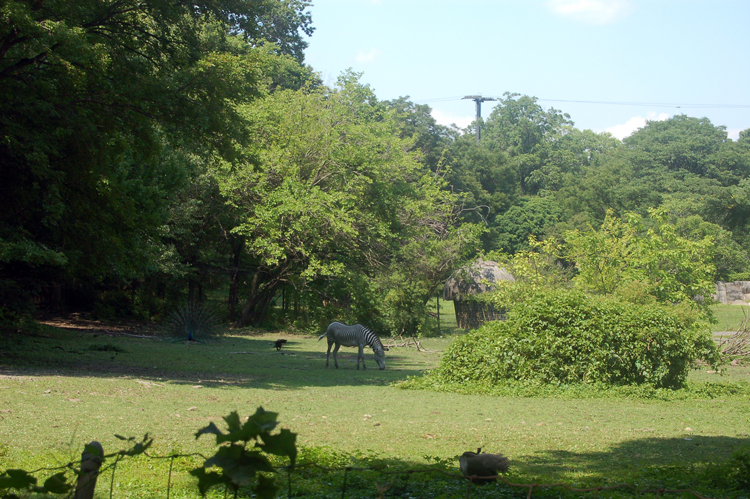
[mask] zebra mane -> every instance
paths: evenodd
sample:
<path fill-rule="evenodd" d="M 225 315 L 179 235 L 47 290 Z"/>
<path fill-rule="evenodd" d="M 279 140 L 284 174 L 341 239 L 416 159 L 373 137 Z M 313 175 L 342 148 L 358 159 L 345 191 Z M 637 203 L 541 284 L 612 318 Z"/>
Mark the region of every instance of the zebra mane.
<path fill-rule="evenodd" d="M 370 329 L 364 326 L 362 326 L 365 331 L 369 333 L 370 333 L 371 341 L 367 344 L 372 348 L 373 348 L 379 345 L 381 349 L 384 349 L 383 345 L 381 341 L 376 333 Z"/>

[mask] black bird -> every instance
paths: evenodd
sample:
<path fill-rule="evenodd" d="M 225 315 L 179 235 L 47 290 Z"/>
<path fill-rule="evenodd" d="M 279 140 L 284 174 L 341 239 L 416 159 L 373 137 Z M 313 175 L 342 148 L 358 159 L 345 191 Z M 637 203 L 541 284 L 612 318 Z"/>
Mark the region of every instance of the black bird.
<path fill-rule="evenodd" d="M 481 453 L 481 448 L 478 448 L 476 453 L 472 452 L 464 452 L 459 459 L 460 468 L 463 475 L 469 477 L 473 476 L 480 477 L 493 477 L 501 473 L 507 472 L 509 468 L 509 459 L 501 454 Z M 496 478 L 473 478 L 472 482 L 479 485 L 483 485 L 496 480 Z"/>
<path fill-rule="evenodd" d="M 273 344 L 278 352 L 282 347 L 282 345 L 288 341 L 285 339 L 277 339 Z"/>

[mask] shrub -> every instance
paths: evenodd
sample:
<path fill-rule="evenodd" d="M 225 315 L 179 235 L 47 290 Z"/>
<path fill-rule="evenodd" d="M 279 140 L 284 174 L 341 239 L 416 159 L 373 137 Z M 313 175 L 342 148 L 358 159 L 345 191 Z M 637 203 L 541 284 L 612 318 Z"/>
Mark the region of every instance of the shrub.
<path fill-rule="evenodd" d="M 647 384 L 657 388 L 674 388 L 682 385 L 693 362 L 700 358 L 716 365 L 719 356 L 710 331 L 703 322 L 681 318 L 673 307 L 656 304 L 639 304 L 624 302 L 612 297 L 592 296 L 580 292 L 559 290 L 539 292 L 514 308 L 505 322 L 489 322 L 476 331 L 455 339 L 444 353 L 440 367 L 430 374 L 449 382 L 468 382 L 494 384 L 515 381 L 561 384 L 588 383 L 603 383 L 611 385 Z"/>

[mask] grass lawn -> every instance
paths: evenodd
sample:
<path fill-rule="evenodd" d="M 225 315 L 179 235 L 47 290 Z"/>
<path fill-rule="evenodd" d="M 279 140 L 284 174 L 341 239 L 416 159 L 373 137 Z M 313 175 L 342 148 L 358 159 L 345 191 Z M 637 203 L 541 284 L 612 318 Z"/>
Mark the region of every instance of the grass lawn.
<path fill-rule="evenodd" d="M 625 481 L 637 487 L 661 483 L 663 473 L 689 476 L 710 463 L 725 463 L 735 449 L 747 444 L 750 431 L 750 403 L 744 395 L 669 401 L 609 398 L 589 399 L 492 397 L 400 389 L 393 383 L 435 366 L 451 338 L 422 339 L 426 352 L 398 346 L 386 354 L 387 370 L 379 371 L 370 351 L 366 351 L 367 370 L 356 371 L 356 350 L 343 348 L 339 355 L 340 369 L 325 369 L 325 341 L 317 342 L 317 337 L 282 333 L 231 335 L 217 343 L 189 344 L 103 333 L 111 326 L 72 324 L 70 329 L 48 327 L 29 335 L 0 338 L 0 468 L 34 469 L 74 461 L 88 441 L 99 440 L 108 453 L 128 446 L 114 435 L 140 438 L 146 433 L 155 438 L 152 455 L 199 452 L 208 455 L 215 446 L 212 438 L 195 439 L 194 432 L 212 422 L 223 428 L 222 417 L 235 410 L 245 417 L 260 407 L 279 413 L 280 426 L 298 433 L 298 445 L 308 450 L 325 448 L 328 454 L 379 457 L 413 467 L 437 462 L 454 463 L 458 472 L 457 455 L 480 447 L 489 452 L 501 452 L 511 458 L 511 479 L 523 483 L 549 483 L 561 481 L 571 485 L 606 485 Z M 150 497 L 163 494 L 169 462 L 136 457 L 118 466 L 113 497 Z M 176 463 L 171 497 L 199 497 L 193 479 L 185 471 L 198 464 L 199 458 L 183 458 Z M 695 370 L 690 379 L 723 383 L 750 380 L 750 367 L 730 366 L 720 375 Z M 279 353 L 269 344 L 278 337 L 289 340 Z M 363 485 L 361 497 L 376 497 L 375 486 Z"/>
<path fill-rule="evenodd" d="M 731 331 L 737 331 L 740 326 L 750 318 L 750 307 L 746 306 L 723 304 L 716 304 L 711 307 L 718 322 L 717 324 L 712 325 L 713 330 L 718 332 Z"/>

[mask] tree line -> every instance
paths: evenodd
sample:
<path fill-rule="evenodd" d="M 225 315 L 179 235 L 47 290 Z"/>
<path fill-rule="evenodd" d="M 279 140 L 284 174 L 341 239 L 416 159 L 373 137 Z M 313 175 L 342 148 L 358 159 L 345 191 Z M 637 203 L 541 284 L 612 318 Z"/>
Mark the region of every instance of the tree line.
<path fill-rule="evenodd" d="M 648 208 L 659 208 L 686 240 L 715 240 L 715 280 L 748 271 L 748 211 L 750 207 L 750 130 L 735 141 L 708 120 L 678 115 L 666 121 L 652 122 L 621 142 L 608 134 L 576 129 L 568 114 L 541 107 L 533 97 L 507 93 L 484 122 L 482 142 L 475 144 L 472 126 L 465 130 L 437 125 L 428 107 L 403 98 L 381 101 L 358 73 L 346 71 L 329 87 L 304 61 L 305 37 L 314 34 L 307 3 L 299 0 L 118 1 L 8 0 L 0 12 L 0 180 L 4 210 L 0 211 L 0 309 L 4 323 L 15 324 L 36 304 L 92 311 L 102 319 L 122 314 L 157 320 L 182 302 L 216 302 L 223 317 L 237 325 L 290 324 L 306 327 L 333 319 L 359 321 L 398 334 L 431 329 L 427 303 L 453 271 L 480 252 L 500 251 L 512 255 L 529 249 L 529 237 L 564 240 L 566 234 L 600 227 L 610 213 L 648 215 Z"/>

